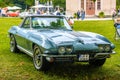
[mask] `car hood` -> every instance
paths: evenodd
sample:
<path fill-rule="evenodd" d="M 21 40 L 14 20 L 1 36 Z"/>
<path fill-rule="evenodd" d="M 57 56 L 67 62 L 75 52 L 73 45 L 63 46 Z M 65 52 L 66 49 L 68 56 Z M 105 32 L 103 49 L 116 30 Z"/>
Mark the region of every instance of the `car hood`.
<path fill-rule="evenodd" d="M 84 44 L 92 43 L 103 44 L 108 44 L 109 42 L 99 38 L 96 37 L 101 35 L 99 35 L 94 33 L 88 32 L 79 31 L 81 32 L 76 31 L 78 32 L 74 31 L 70 31 L 58 30 L 41 30 L 38 32 L 41 32 L 39 33 L 43 35 L 53 42 L 57 44 L 67 43 L 71 43 L 78 42 Z"/>

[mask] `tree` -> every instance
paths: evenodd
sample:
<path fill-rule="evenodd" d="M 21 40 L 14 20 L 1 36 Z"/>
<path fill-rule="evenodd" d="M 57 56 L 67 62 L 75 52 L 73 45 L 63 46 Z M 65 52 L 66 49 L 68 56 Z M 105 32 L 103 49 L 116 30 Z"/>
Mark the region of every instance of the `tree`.
<path fill-rule="evenodd" d="M 14 0 L 13 3 L 17 6 L 22 7 L 22 9 L 24 9 L 28 8 L 33 5 L 34 5 L 34 0 Z"/>
<path fill-rule="evenodd" d="M 0 7 L 3 7 L 7 5 L 2 1 L 0 1 Z"/>
<path fill-rule="evenodd" d="M 96 0 L 93 0 L 93 2 L 96 2 Z"/>
<path fill-rule="evenodd" d="M 117 9 L 118 8 L 120 8 L 120 0 L 116 0 Z"/>
<path fill-rule="evenodd" d="M 0 0 L 0 7 L 4 7 L 8 5 L 12 5 L 13 4 L 13 0 Z"/>
<path fill-rule="evenodd" d="M 41 4 L 45 4 L 48 0 L 39 0 Z"/>
<path fill-rule="evenodd" d="M 36 0 L 25 0 L 25 3 L 30 6 L 34 5 L 34 1 Z"/>
<path fill-rule="evenodd" d="M 59 6 L 65 9 L 64 10 L 66 9 L 66 0 L 53 0 L 54 7 L 55 6 Z"/>

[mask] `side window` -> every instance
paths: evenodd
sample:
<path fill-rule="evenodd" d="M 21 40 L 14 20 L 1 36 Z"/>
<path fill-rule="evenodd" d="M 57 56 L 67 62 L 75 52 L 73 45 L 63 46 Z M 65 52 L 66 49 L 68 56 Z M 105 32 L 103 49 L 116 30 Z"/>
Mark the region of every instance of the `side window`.
<path fill-rule="evenodd" d="M 30 18 L 27 18 L 24 23 L 22 27 L 23 28 L 30 28 Z"/>

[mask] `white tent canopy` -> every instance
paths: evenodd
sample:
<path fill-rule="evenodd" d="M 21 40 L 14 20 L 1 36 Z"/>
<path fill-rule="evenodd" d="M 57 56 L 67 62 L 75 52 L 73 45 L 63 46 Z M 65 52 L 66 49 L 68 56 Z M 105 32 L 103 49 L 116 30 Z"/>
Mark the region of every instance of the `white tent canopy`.
<path fill-rule="evenodd" d="M 13 8 L 9 6 L 5 8 L 9 9 L 7 10 L 12 10 Z"/>
<path fill-rule="evenodd" d="M 5 7 L 9 10 L 16 10 L 21 9 L 21 8 L 17 6 L 12 6 L 14 7 L 7 6 L 9 7 Z"/>
<path fill-rule="evenodd" d="M 14 6 L 11 8 L 16 9 L 21 9 L 21 8 L 17 6 Z"/>
<path fill-rule="evenodd" d="M 39 4 L 41 5 L 32 6 L 31 8 L 38 8 L 47 7 L 44 5 Z"/>
<path fill-rule="evenodd" d="M 52 8 L 54 6 L 47 6 L 40 4 L 38 5 L 30 7 L 33 8 L 50 8 L 51 7 Z"/>

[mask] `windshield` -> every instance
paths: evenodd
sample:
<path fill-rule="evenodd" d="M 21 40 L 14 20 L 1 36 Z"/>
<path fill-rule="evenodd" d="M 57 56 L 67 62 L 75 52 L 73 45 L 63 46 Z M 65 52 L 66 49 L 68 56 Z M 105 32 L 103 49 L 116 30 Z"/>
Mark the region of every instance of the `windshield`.
<path fill-rule="evenodd" d="M 33 17 L 32 20 L 32 27 L 35 29 L 47 29 L 45 28 L 52 29 L 67 29 L 71 30 L 71 28 L 67 21 L 64 17 Z"/>

